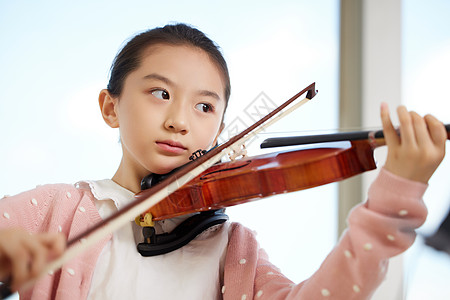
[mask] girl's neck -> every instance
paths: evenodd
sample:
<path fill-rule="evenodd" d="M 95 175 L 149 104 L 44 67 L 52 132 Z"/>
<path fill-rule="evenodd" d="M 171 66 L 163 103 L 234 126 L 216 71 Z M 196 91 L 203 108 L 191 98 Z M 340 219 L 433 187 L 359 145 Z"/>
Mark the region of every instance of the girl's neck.
<path fill-rule="evenodd" d="M 134 193 L 137 193 L 141 191 L 140 183 L 142 178 L 136 172 L 132 172 L 130 169 L 125 167 L 123 161 L 124 160 L 122 160 L 116 172 L 112 178 L 112 180 L 118 184 L 126 189 L 127 189 Z"/>

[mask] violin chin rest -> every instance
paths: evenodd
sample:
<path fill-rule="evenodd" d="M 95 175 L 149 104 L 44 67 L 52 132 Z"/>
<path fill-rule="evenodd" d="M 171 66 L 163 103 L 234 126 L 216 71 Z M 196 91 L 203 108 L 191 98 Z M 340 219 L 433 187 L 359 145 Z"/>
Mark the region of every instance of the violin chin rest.
<path fill-rule="evenodd" d="M 187 219 L 176 227 L 171 233 L 155 234 L 154 229 L 150 230 L 146 227 L 143 228 L 144 240 L 145 242 L 149 238 L 151 242 L 149 243 L 144 242 L 137 245 L 137 249 L 140 254 L 145 257 L 155 256 L 165 254 L 176 250 L 186 245 L 198 235 L 210 227 L 224 223 L 230 218 L 224 213 L 224 209 L 216 210 L 201 212 Z"/>

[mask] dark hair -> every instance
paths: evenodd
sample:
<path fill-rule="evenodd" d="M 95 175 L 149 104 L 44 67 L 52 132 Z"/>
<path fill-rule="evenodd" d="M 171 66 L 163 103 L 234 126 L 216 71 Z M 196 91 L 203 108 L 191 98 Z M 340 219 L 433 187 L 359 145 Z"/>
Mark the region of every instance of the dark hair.
<path fill-rule="evenodd" d="M 152 29 L 139 34 L 130 40 L 121 50 L 114 59 L 110 72 L 110 79 L 106 89 L 114 96 L 118 96 L 121 94 L 125 80 L 129 73 L 138 68 L 141 61 L 143 51 L 152 45 L 158 44 L 181 45 L 190 45 L 201 49 L 206 52 L 222 73 L 225 84 L 225 100 L 227 104 L 230 96 L 231 86 L 227 65 L 218 45 L 217 45 L 202 32 L 186 24 L 174 24 Z"/>

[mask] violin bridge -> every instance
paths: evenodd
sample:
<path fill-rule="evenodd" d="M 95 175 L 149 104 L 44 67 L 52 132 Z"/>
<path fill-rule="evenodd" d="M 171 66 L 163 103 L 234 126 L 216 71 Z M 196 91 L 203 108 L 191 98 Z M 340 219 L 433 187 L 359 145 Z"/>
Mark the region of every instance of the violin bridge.
<path fill-rule="evenodd" d="M 236 160 L 238 158 L 242 158 L 246 157 L 247 153 L 247 151 L 244 143 L 239 145 L 233 145 L 230 152 L 228 154 L 229 159 L 232 161 Z"/>

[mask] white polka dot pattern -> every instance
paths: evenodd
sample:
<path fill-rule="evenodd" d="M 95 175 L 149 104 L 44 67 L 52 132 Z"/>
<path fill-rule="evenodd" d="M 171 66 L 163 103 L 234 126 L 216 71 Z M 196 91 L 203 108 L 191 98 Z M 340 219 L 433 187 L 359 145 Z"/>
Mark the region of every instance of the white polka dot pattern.
<path fill-rule="evenodd" d="M 322 289 L 321 292 L 322 296 L 327 297 L 331 295 L 330 291 L 327 289 Z"/>
<path fill-rule="evenodd" d="M 363 247 L 364 249 L 364 250 L 368 251 L 372 250 L 373 247 L 371 243 L 366 243 L 366 245 L 365 243 Z"/>
<path fill-rule="evenodd" d="M 71 274 L 69 275 L 73 276 L 75 275 L 75 271 L 73 269 L 69 268 L 66 269 L 68 270 L 66 270 L 68 274 Z"/>

